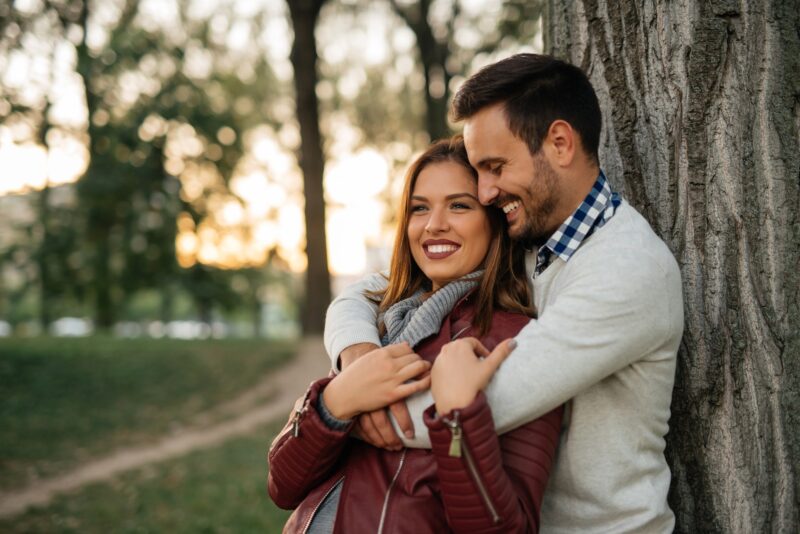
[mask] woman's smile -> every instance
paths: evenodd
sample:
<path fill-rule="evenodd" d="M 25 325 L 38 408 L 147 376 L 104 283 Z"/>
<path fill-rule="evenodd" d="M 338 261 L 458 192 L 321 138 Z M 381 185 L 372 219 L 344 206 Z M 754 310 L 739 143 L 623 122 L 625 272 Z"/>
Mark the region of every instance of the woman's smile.
<path fill-rule="evenodd" d="M 431 240 L 426 240 L 423 244 L 423 248 L 427 257 L 432 260 L 443 259 L 448 257 L 458 251 L 461 245 L 449 240 L 433 239 Z"/>

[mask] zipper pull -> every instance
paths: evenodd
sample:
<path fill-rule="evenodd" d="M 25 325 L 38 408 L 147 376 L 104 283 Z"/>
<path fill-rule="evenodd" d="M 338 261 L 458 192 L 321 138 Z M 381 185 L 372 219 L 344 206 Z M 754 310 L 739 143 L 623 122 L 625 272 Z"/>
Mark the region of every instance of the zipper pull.
<path fill-rule="evenodd" d="M 293 420 L 293 428 L 292 433 L 295 438 L 299 437 L 299 428 L 301 411 L 296 409 L 295 414 Z"/>
<path fill-rule="evenodd" d="M 310 387 L 306 392 L 304 397 L 298 408 L 295 409 L 295 411 L 292 423 L 292 434 L 295 438 L 299 437 L 300 432 L 299 429 L 300 424 L 300 420 L 304 411 L 306 410 L 311 391 Z"/>
<path fill-rule="evenodd" d="M 462 430 L 459 423 L 459 417 L 460 413 L 456 410 L 453 414 L 453 419 L 443 418 L 443 421 L 451 430 L 452 435 L 449 450 L 449 457 L 462 457 L 462 445 L 461 441 L 462 437 Z"/>
<path fill-rule="evenodd" d="M 462 454 L 461 449 L 461 429 L 458 425 L 451 428 L 452 436 L 449 449 L 449 457 L 458 457 L 460 458 Z"/>

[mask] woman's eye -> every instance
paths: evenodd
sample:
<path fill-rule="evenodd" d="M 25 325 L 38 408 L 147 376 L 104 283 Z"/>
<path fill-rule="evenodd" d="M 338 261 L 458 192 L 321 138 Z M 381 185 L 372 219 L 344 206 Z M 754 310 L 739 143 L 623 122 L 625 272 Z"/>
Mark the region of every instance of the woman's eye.
<path fill-rule="evenodd" d="M 467 204 L 462 202 L 456 202 L 451 205 L 451 208 L 461 210 L 470 209 L 470 205 Z"/>
<path fill-rule="evenodd" d="M 411 207 L 411 212 L 413 213 L 422 212 L 426 210 L 427 208 L 426 206 L 422 205 L 416 205 Z"/>

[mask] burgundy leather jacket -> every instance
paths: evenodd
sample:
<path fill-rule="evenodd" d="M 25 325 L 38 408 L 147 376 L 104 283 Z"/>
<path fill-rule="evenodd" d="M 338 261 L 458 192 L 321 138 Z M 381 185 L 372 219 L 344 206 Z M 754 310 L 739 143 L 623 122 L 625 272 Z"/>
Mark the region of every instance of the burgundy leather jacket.
<path fill-rule="evenodd" d="M 383 532 L 416 534 L 449 532 L 482 533 L 537 532 L 543 492 L 553 463 L 560 431 L 563 408 L 558 408 L 536 420 L 498 437 L 495 433 L 491 411 L 482 392 L 468 407 L 437 417 L 433 406 L 425 412 L 425 422 L 430 432 L 433 449 L 404 449 L 396 452 L 375 448 L 359 440 L 347 438 L 350 428 L 340 431 L 329 429 L 319 416 L 316 407 L 319 394 L 331 379 L 325 378 L 312 383 L 305 397 L 299 399 L 287 425 L 273 442 L 269 454 L 268 494 L 280 508 L 295 510 L 284 528 L 286 533 L 305 532 L 318 507 L 340 479 L 343 483 L 333 533 Z M 430 362 L 437 356 L 442 346 L 453 338 L 475 335 L 471 324 L 473 309 L 468 297 L 459 303 L 444 321 L 438 334 L 420 343 L 414 350 Z M 490 351 L 501 341 L 514 335 L 529 321 L 526 316 L 496 311 L 488 334 L 479 338 Z"/>

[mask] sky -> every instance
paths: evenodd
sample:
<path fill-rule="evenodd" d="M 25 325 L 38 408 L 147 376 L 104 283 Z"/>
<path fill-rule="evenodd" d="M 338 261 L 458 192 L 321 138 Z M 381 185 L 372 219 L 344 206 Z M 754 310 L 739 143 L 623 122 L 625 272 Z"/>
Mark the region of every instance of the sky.
<path fill-rule="evenodd" d="M 300 142 L 295 122 L 289 119 L 279 132 L 265 125 L 248 133 L 246 162 L 236 171 L 229 184 L 239 199 L 219 200 L 215 205 L 213 223 L 197 229 L 189 217 L 178 219 L 178 261 L 186 267 L 196 261 L 230 267 L 262 264 L 269 249 L 274 247 L 293 271 L 305 270 L 302 177 L 291 149 Z M 324 181 L 327 204 L 326 230 L 329 243 L 329 266 L 333 275 L 354 275 L 383 267 L 390 249 L 393 230 L 384 223 L 390 219 L 384 199 L 387 188 L 398 194 L 400 177 L 385 154 L 361 140 L 359 131 L 341 118 L 333 117 L 328 127 L 337 133 L 329 142 Z M 392 48 L 406 57 L 397 63 L 399 69 L 413 70 L 414 34 L 391 14 L 387 2 L 374 2 L 359 17 L 360 25 L 342 32 L 342 21 L 322 18 L 317 30 L 321 58 L 330 65 L 354 65 L 339 82 L 338 91 L 344 95 L 356 95 L 363 80 L 361 67 L 383 63 Z M 15 194 L 76 181 L 86 169 L 89 154 L 82 140 L 55 132 L 49 153 L 43 147 L 25 139 L 24 126 L 0 126 L 0 195 Z M 54 102 L 52 113 L 56 122 L 85 128 L 86 116 L 80 81 L 73 72 L 74 50 L 65 45 L 52 65 L 38 59 L 14 52 L 0 59 L 0 82 L 7 87 L 27 87 L 31 80 L 52 80 L 59 91 L 50 97 Z M 291 34 L 283 0 L 244 0 L 231 2 L 237 16 L 246 18 L 265 8 L 271 15 L 262 44 L 278 77 L 288 82 L 293 74 L 289 58 Z M 173 2 L 162 0 L 142 0 L 142 23 L 169 26 L 177 20 Z M 246 25 L 232 24 L 226 32 L 227 47 L 246 53 L 254 43 Z M 191 11 L 199 18 L 211 16 L 224 0 L 195 0 Z M 116 15 L 109 3 L 99 3 L 106 11 L 99 11 L 97 29 L 88 36 L 99 44 L 106 38 L 101 22 Z M 464 1 L 464 9 L 491 13 L 499 2 Z M 203 177 L 182 173 L 183 190 L 189 195 Z M 35 12 L 41 0 L 16 0 L 17 8 Z M 466 41 L 477 39 L 476 29 L 462 28 L 456 38 Z M 238 229 L 244 223 L 253 229 L 250 237 L 244 237 Z M 193 68 L 204 69 L 203 54 L 199 52 Z M 445 14 L 449 2 L 434 3 Z M 276 209 L 278 218 L 266 216 Z M 318 89 L 326 91 L 324 83 Z"/>

